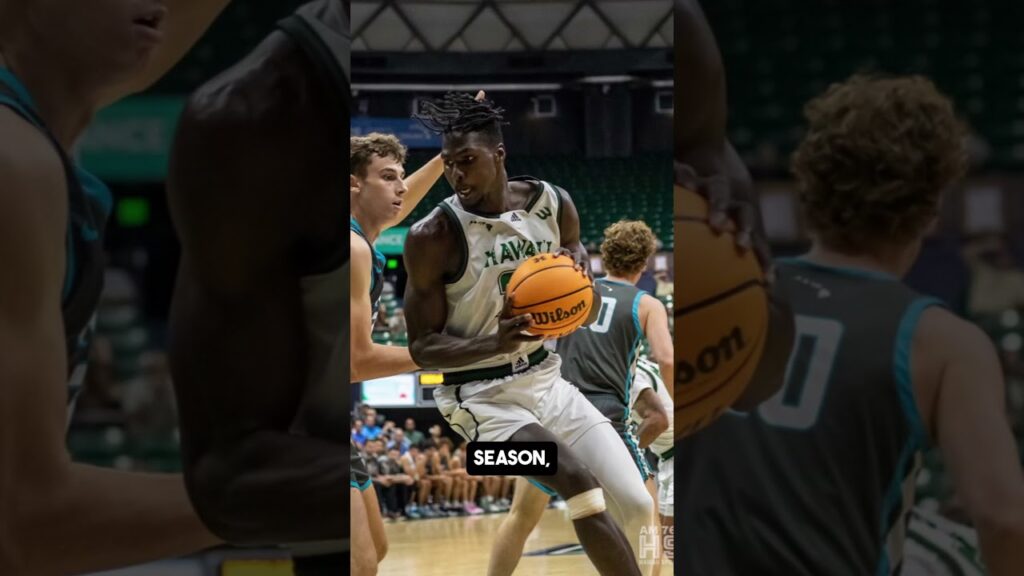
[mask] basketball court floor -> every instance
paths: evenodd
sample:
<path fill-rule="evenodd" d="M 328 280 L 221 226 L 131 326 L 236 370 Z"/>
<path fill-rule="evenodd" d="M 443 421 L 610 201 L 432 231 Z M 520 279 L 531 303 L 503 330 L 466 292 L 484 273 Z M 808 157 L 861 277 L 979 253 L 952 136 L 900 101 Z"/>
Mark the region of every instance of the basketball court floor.
<path fill-rule="evenodd" d="M 389 553 L 379 567 L 378 576 L 486 576 L 491 543 L 505 514 L 490 514 L 482 516 L 394 522 L 385 525 L 389 543 Z M 548 509 L 527 542 L 524 556 L 515 572 L 516 576 L 598 576 L 597 572 L 583 553 L 573 551 L 558 553 L 571 547 L 578 551 L 577 539 L 566 511 L 558 509 Z M 671 576 L 672 564 L 666 562 L 661 571 L 662 576 Z M 547 549 L 547 554 L 529 555 Z"/>

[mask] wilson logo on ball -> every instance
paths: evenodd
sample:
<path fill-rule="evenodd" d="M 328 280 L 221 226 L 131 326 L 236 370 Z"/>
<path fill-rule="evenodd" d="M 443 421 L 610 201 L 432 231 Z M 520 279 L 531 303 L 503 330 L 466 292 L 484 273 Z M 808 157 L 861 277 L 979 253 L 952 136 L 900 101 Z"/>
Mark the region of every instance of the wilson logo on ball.
<path fill-rule="evenodd" d="M 723 361 L 727 362 L 748 345 L 740 326 L 734 326 L 730 332 L 722 337 L 718 342 L 706 347 L 700 350 L 695 359 L 684 359 L 679 369 L 679 383 L 688 384 L 701 375 L 709 374 L 715 371 Z"/>
<path fill-rule="evenodd" d="M 558 324 L 575 316 L 588 307 L 587 302 L 582 300 L 570 308 L 559 308 L 549 311 L 531 312 L 535 324 L 542 326 L 546 324 Z"/>

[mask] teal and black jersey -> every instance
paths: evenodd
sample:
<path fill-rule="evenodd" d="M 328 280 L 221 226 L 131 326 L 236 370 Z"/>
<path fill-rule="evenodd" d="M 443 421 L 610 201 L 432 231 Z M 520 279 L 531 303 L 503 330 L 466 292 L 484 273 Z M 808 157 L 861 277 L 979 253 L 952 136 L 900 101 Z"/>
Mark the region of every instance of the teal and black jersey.
<path fill-rule="evenodd" d="M 359 224 L 354 217 L 350 217 L 350 229 L 366 241 L 370 248 L 373 260 L 372 265 L 370 294 L 371 316 L 371 327 L 375 324 L 379 308 L 379 303 L 383 288 L 383 269 L 385 262 L 385 258 L 366 237 Z"/>
<path fill-rule="evenodd" d="M 629 392 L 643 333 L 639 317 L 639 303 L 645 292 L 629 284 L 599 278 L 595 283 L 602 299 L 598 318 L 592 323 L 557 341 L 557 352 L 562 359 L 562 376 L 581 390 L 588 398 L 605 397 L 619 408 L 612 414 L 606 414 L 618 428 L 625 423 L 629 412 Z"/>
<path fill-rule="evenodd" d="M 33 100 L 26 88 L 9 70 L 0 67 L 0 106 L 8 108 L 41 131 L 53 145 L 62 162 L 67 183 L 68 221 L 65 237 L 66 263 L 61 302 L 68 367 L 69 406 L 73 405 L 84 376 L 89 344 L 92 333 L 96 308 L 102 291 L 105 260 L 102 244 L 105 226 L 111 210 L 112 196 L 108 188 L 97 178 L 76 165 L 55 138 L 39 116 Z"/>
<path fill-rule="evenodd" d="M 828 267 L 801 260 L 779 261 L 774 289 L 793 307 L 796 335 L 783 388 L 750 414 L 728 413 L 711 426 L 679 442 L 676 449 L 677 491 L 685 514 L 680 515 L 682 551 L 676 556 L 686 574 L 820 576 L 855 574 L 885 576 L 899 573 L 908 514 L 913 501 L 915 475 L 927 437 L 911 386 L 910 349 L 920 313 L 939 302 L 916 294 L 894 277 L 874 272 Z"/>

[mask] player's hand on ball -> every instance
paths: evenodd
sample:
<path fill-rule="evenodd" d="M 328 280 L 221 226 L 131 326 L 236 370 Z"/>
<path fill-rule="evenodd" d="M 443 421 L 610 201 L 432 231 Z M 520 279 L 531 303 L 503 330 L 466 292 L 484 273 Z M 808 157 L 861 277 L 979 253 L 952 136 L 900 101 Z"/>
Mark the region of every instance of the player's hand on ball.
<path fill-rule="evenodd" d="M 512 294 L 509 294 L 505 301 L 500 317 L 497 335 L 499 352 L 504 353 L 515 351 L 522 343 L 543 340 L 543 335 L 533 335 L 525 333 L 533 324 L 532 314 L 511 315 Z"/>
<path fill-rule="evenodd" d="M 576 268 L 586 274 L 588 278 L 592 281 L 593 279 L 588 260 L 582 258 L 580 254 L 571 251 L 564 247 L 560 247 L 554 252 L 555 256 L 567 256 L 572 259 Z"/>
<path fill-rule="evenodd" d="M 694 168 L 686 164 L 675 163 L 676 182 L 685 188 L 698 192 L 709 202 L 708 224 L 716 233 L 735 231 L 736 245 L 743 251 L 753 249 L 766 275 L 770 279 L 772 266 L 771 253 L 768 242 L 759 223 L 756 196 L 751 178 L 741 160 L 731 146 L 727 146 L 715 160 L 707 163 L 706 171 L 699 175 Z"/>

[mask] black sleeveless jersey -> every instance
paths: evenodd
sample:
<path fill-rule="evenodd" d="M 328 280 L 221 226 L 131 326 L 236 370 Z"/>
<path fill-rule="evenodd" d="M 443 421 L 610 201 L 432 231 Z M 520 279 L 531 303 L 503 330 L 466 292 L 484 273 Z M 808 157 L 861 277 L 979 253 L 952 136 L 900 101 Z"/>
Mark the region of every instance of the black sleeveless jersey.
<path fill-rule="evenodd" d="M 914 398 L 910 375 L 910 347 L 920 313 L 939 301 L 919 296 L 893 277 L 873 272 L 827 267 L 800 260 L 783 260 L 778 264 L 775 288 L 791 304 L 795 316 L 796 336 L 782 390 L 747 415 L 729 411 L 714 424 L 676 444 L 677 492 L 684 513 L 679 516 L 682 550 L 676 555 L 682 573 L 705 576 L 794 576 L 887 575 L 899 573 L 907 514 L 913 502 L 914 481 L 922 447 L 928 441 Z"/>

